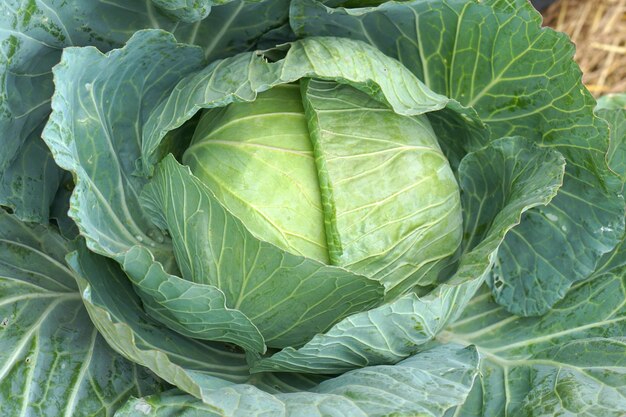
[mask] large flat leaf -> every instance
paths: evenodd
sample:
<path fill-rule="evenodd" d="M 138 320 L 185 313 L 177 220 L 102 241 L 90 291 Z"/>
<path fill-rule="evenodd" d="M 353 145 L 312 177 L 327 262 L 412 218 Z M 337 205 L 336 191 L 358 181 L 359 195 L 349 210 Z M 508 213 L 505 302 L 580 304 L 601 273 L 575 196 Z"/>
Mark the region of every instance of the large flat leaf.
<path fill-rule="evenodd" d="M 555 415 L 600 417 L 623 416 L 626 411 L 626 346 L 623 336 L 626 332 L 626 270 L 621 266 L 593 276 L 591 280 L 576 285 L 564 300 L 557 304 L 551 312 L 539 318 L 523 318 L 509 314 L 494 301 L 486 287 L 474 298 L 459 321 L 439 336 L 441 340 L 475 344 L 482 358 L 481 373 L 467 403 L 453 415 L 458 416 L 551 416 Z"/>
<path fill-rule="evenodd" d="M 4 416 L 80 416 L 111 415 L 131 395 L 144 395 L 160 391 L 164 384 L 143 368 L 126 360 L 109 348 L 90 321 L 79 294 L 72 271 L 65 265 L 64 256 L 72 246 L 54 230 L 40 226 L 28 226 L 12 216 L 0 211 L 0 413 Z"/>
<path fill-rule="evenodd" d="M 521 135 L 541 145 L 559 150 L 568 160 L 563 189 L 548 207 L 528 212 L 520 225 L 508 235 L 499 253 L 499 285 L 490 284 L 499 301 L 513 312 L 524 315 L 535 315 L 545 312 L 566 293 L 572 283 L 588 277 L 593 271 L 602 255 L 614 247 L 624 230 L 624 203 L 611 182 L 605 159 L 608 135 L 605 122 L 593 115 L 594 100 L 581 84 L 580 71 L 572 59 L 573 47 L 565 35 L 541 27 L 541 18 L 527 2 L 443 0 L 401 3 L 389 2 L 374 8 L 330 8 L 314 0 L 294 0 L 291 10 L 291 26 L 299 37 L 331 35 L 364 40 L 388 55 L 398 59 L 433 90 L 474 108 L 491 129 L 492 139 L 510 135 Z"/>
<path fill-rule="evenodd" d="M 262 36 L 273 29 L 284 24 L 288 19 L 289 0 L 200 0 L 204 3 L 211 1 L 214 5 L 207 17 L 192 24 L 185 24 L 180 22 L 163 24 L 151 27 L 167 30 L 174 34 L 178 41 L 198 45 L 203 49 L 205 62 L 210 63 L 215 60 L 231 56 L 241 52 L 254 49 Z M 190 0 L 159 0 L 163 2 L 172 1 L 176 3 L 184 2 L 189 3 Z M 279 38 L 277 43 L 282 43 L 285 41 Z"/>
<path fill-rule="evenodd" d="M 245 8 L 252 9 L 245 4 L 248 3 L 264 3 L 264 8 L 273 7 L 268 1 L 256 0 L 246 0 L 242 1 L 238 0 L 151 0 L 165 14 L 186 23 L 194 23 L 201 25 L 200 21 L 207 18 L 213 11 L 218 10 L 218 14 L 224 8 L 211 8 L 214 6 L 226 5 L 232 3 L 236 5 L 235 9 L 243 9 Z M 287 7 L 287 3 L 281 0 L 274 3 L 283 3 L 283 7 Z M 255 19 L 257 24 L 262 19 Z M 245 23 L 252 23 L 251 20 Z M 257 11 L 261 11 L 260 7 Z M 232 17 L 230 20 L 234 20 Z"/>
<path fill-rule="evenodd" d="M 56 165 L 52 156 L 45 143 L 41 140 L 42 124 L 29 135 L 16 158 L 0 174 L 0 205 L 10 208 L 17 217 L 25 221 L 46 223 L 50 216 L 51 207 L 63 176 L 63 171 Z"/>
<path fill-rule="evenodd" d="M 157 224 L 165 224 L 172 238 L 176 259 L 183 276 L 189 283 L 190 289 L 209 297 L 216 298 L 215 291 L 223 294 L 227 306 L 242 312 L 258 327 L 268 346 L 281 347 L 303 344 L 314 334 L 325 331 L 338 320 L 352 313 L 368 309 L 379 303 L 383 296 L 383 288 L 378 282 L 337 267 L 328 266 L 317 261 L 292 254 L 253 236 L 238 219 L 221 206 L 210 190 L 185 167 L 178 164 L 170 155 L 162 161 L 143 195 L 147 210 L 155 216 Z M 160 295 L 174 303 L 175 290 L 162 291 Z M 214 313 L 206 309 L 203 320 L 209 321 Z M 143 284 L 139 283 L 138 290 L 142 291 Z"/>
<path fill-rule="evenodd" d="M 423 345 L 434 338 L 443 328 L 456 319 L 490 270 L 499 246 L 507 232 L 519 222 L 522 213 L 534 206 L 547 204 L 560 186 L 564 167 L 564 160 L 556 151 L 547 152 L 520 138 L 507 138 L 495 142 L 489 147 L 466 156 L 459 169 L 462 203 L 465 209 L 464 228 L 464 254 L 460 260 L 457 272 L 449 281 L 440 285 L 431 293 L 421 298 L 411 294 L 372 310 L 348 317 L 324 334 L 316 336 L 299 350 L 287 348 L 253 366 L 253 371 L 275 371 L 325 373 L 331 374 L 366 366 L 395 363 L 423 349 Z"/>
<path fill-rule="evenodd" d="M 325 415 L 344 417 L 422 416 L 427 417 L 443 416 L 445 412 L 466 398 L 477 372 L 478 358 L 474 349 L 449 345 L 435 347 L 393 366 L 376 366 L 354 371 L 324 382 L 308 392 L 302 392 L 271 395 L 248 385 L 236 385 L 213 391 L 200 400 L 173 392 L 146 398 L 132 399 L 117 413 L 116 417 L 133 417 L 148 414 L 158 416 L 196 416 L 200 417 L 219 416 L 242 416 L 311 417 Z"/>

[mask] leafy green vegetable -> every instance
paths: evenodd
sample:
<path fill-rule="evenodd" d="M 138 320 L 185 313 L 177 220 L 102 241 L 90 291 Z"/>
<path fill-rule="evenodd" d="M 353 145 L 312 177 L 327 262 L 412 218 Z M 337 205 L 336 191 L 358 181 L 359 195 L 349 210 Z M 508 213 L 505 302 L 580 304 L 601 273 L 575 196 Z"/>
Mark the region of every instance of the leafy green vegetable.
<path fill-rule="evenodd" d="M 626 180 L 626 113 L 623 94 L 602 98 L 597 106 L 582 84 L 569 39 L 541 26 L 540 17 L 525 0 L 348 0 L 150 0 L 129 3 L 118 0 L 8 0 L 0 5 L 0 258 L 0 414 L 24 416 L 318 416 L 526 416 L 561 415 L 620 416 L 626 414 L 626 280 L 624 184 Z"/>

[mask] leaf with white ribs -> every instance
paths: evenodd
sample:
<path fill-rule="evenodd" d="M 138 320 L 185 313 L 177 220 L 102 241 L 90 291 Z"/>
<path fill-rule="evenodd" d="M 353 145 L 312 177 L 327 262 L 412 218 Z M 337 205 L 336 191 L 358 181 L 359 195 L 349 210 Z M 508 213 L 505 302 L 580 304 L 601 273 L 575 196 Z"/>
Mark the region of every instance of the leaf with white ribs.
<path fill-rule="evenodd" d="M 154 214 L 160 224 L 166 224 L 173 241 L 175 255 L 183 276 L 192 290 L 207 297 L 225 297 L 226 305 L 240 312 L 260 329 L 268 346 L 282 347 L 303 344 L 314 334 L 325 331 L 337 320 L 352 313 L 368 309 L 379 303 L 383 295 L 383 287 L 376 281 L 340 268 L 326 265 L 314 260 L 292 254 L 253 236 L 238 219 L 221 206 L 210 190 L 185 167 L 177 163 L 173 157 L 168 156 L 159 164 L 154 177 L 144 190 L 142 197 L 147 211 Z M 161 284 L 157 295 L 173 302 L 177 292 Z M 213 311 L 206 309 L 199 316 L 212 321 Z M 190 304 L 178 306 L 190 314 L 195 307 Z M 139 290 L 147 297 L 147 291 L 140 289 L 147 284 L 138 281 Z M 144 263 L 151 264 L 152 260 L 146 259 Z"/>
<path fill-rule="evenodd" d="M 77 416 L 110 415 L 131 395 L 143 395 L 160 391 L 164 384 L 143 368 L 125 359 L 109 348 L 91 322 L 83 304 L 72 271 L 66 266 L 64 257 L 73 246 L 51 228 L 28 225 L 19 221 L 13 216 L 0 211 L 0 415 L 18 417 Z"/>
<path fill-rule="evenodd" d="M 307 391 L 293 392 L 271 395 L 250 385 L 235 385 L 209 392 L 200 400 L 175 391 L 144 398 L 133 398 L 117 413 L 115 417 L 140 417 L 147 414 L 159 417 L 178 416 L 214 417 L 221 416 L 245 417 L 250 416 L 293 417 L 313 417 L 323 415 L 331 415 L 337 417 L 370 417 L 399 416 L 441 417 L 447 410 L 464 401 L 476 376 L 479 360 L 473 347 L 464 348 L 452 344 L 444 346 L 432 346 L 422 353 L 401 362 L 394 366 L 377 366 L 353 371 L 326 381 Z"/>
<path fill-rule="evenodd" d="M 482 358 L 480 375 L 466 404 L 449 416 L 467 417 L 526 416 L 532 417 L 561 415 L 565 416 L 622 417 L 626 412 L 626 342 L 623 336 L 626 332 L 626 268 L 613 265 L 611 256 L 606 256 L 606 268 L 586 282 L 577 284 L 551 312 L 539 318 L 525 318 L 509 314 L 493 300 L 488 288 L 484 288 L 471 302 L 461 318 L 438 337 L 442 341 L 452 341 L 463 344 L 474 344 Z"/>

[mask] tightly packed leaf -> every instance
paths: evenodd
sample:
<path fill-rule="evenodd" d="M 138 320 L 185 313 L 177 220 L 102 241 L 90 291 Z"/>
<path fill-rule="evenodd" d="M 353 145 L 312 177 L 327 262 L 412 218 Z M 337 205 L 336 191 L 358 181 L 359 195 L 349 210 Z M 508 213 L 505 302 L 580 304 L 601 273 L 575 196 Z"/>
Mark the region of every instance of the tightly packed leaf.
<path fill-rule="evenodd" d="M 526 1 L 414 0 L 404 2 L 327 0 L 189 1 L 53 0 L 47 3 L 10 0 L 0 5 L 0 144 L 0 414 L 44 416 L 230 416 L 247 415 L 290 416 L 519 416 L 563 415 L 620 416 L 626 412 L 626 255 L 624 251 L 626 115 L 622 96 L 606 97 L 598 107 L 582 85 L 567 37 L 540 27 L 540 17 Z"/>

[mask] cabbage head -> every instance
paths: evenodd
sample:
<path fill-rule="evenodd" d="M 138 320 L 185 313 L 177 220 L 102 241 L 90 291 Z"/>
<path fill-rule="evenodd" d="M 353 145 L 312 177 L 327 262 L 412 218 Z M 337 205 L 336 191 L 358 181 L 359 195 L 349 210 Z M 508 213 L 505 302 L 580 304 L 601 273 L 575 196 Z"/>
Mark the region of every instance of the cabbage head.
<path fill-rule="evenodd" d="M 622 416 L 626 411 L 626 343 L 626 254 L 624 250 L 624 184 L 626 180 L 626 113 L 621 95 L 603 98 L 599 106 L 584 87 L 567 36 L 541 27 L 541 16 L 524 0 L 411 0 L 407 1 L 231 0 L 73 0 L 29 1 L 7 0 L 0 5 L 0 144 L 0 415 L 14 416 L 532 416 L 559 415 Z"/>

